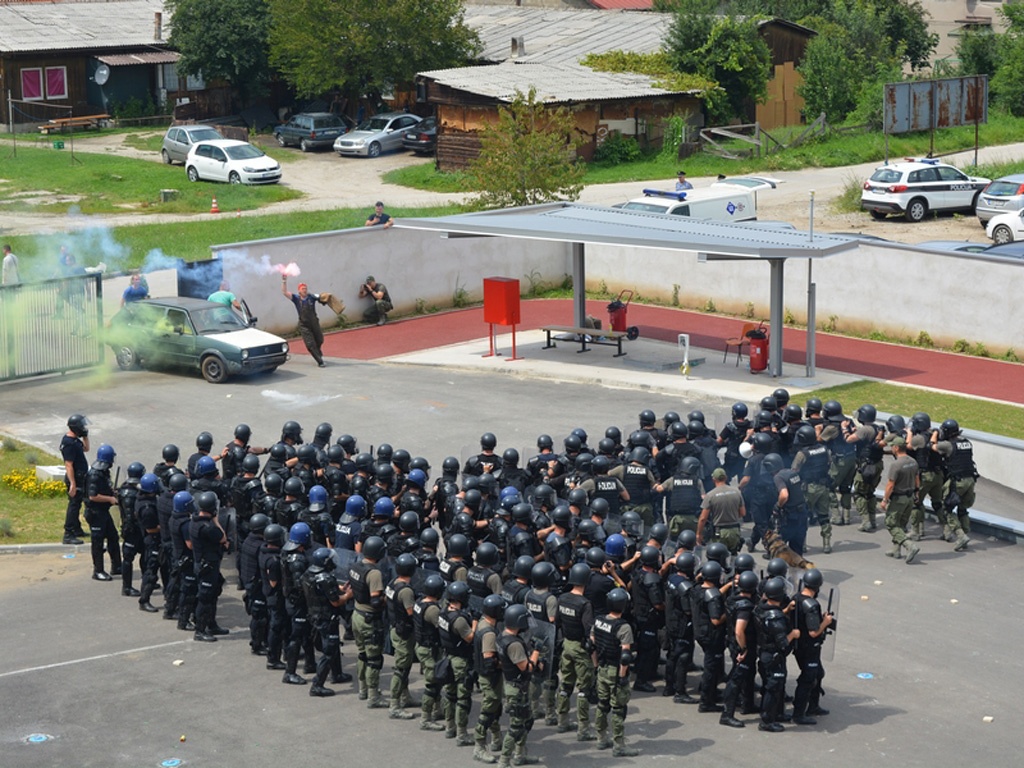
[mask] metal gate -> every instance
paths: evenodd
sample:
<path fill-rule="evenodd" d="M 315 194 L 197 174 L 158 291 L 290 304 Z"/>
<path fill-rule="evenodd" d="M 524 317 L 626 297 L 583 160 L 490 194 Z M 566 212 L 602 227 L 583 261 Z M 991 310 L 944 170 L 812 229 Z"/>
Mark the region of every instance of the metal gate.
<path fill-rule="evenodd" d="M 97 366 L 103 361 L 102 322 L 102 280 L 99 274 L 87 274 L 0 287 L 0 382 L 53 373 L 59 373 Z"/>

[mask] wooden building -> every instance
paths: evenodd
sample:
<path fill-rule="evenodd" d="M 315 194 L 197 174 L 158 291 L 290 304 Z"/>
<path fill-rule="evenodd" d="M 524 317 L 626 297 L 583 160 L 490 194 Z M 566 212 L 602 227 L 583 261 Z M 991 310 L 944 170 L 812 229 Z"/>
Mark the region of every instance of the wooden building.
<path fill-rule="evenodd" d="M 437 166 L 444 171 L 462 169 L 479 154 L 481 128 L 498 123 L 498 109 L 514 100 L 517 90 L 525 94 L 533 87 L 539 100 L 551 105 L 568 107 L 574 116 L 576 133 L 582 143 L 577 153 L 585 159 L 590 159 L 598 145 L 611 130 L 636 137 L 642 146 L 659 146 L 663 139 L 665 119 L 673 115 L 700 114 L 701 104 L 695 93 L 669 91 L 652 85 L 652 78 L 642 75 L 595 72 L 580 65 L 506 62 L 502 64 L 425 72 L 416 76 L 419 97 L 435 107 L 439 126 L 437 150 Z"/>
<path fill-rule="evenodd" d="M 805 122 L 804 101 L 796 92 L 797 86 L 802 83 L 802 77 L 795 69 L 803 59 L 809 40 L 817 34 L 813 30 L 780 18 L 774 18 L 758 22 L 758 31 L 771 53 L 772 70 L 768 84 L 767 97 L 764 103 L 755 105 L 749 117 L 759 123 L 762 128 L 769 130 L 782 126 L 795 125 Z"/>

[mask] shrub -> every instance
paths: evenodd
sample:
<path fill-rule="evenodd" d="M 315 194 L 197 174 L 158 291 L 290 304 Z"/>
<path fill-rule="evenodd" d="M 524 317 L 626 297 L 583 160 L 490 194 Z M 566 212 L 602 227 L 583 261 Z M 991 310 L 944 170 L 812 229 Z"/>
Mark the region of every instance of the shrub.
<path fill-rule="evenodd" d="M 618 130 L 609 133 L 602 143 L 597 148 L 594 155 L 594 161 L 610 165 L 617 165 L 623 163 L 636 161 L 641 157 L 641 150 L 634 137 L 625 137 Z"/>

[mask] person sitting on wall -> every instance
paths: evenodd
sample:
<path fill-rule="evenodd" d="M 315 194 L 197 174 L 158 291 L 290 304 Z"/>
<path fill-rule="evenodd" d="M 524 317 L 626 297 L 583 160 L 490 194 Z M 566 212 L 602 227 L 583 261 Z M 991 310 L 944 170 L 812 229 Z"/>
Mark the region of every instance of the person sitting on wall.
<path fill-rule="evenodd" d="M 368 227 L 373 226 L 381 226 L 385 228 L 389 228 L 393 225 L 394 221 L 384 210 L 384 206 L 383 202 L 379 201 L 375 203 L 375 211 L 369 216 L 364 225 Z"/>

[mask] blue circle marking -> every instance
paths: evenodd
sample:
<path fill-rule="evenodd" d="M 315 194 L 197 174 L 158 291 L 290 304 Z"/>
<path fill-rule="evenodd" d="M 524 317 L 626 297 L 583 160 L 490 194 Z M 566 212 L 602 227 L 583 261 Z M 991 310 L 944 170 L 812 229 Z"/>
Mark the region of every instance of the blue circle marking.
<path fill-rule="evenodd" d="M 26 739 L 26 742 L 34 744 L 49 741 L 52 737 L 46 734 L 38 733 L 29 735 Z"/>
<path fill-rule="evenodd" d="M 868 672 L 862 672 L 857 674 L 858 678 L 867 680 L 869 679 L 873 679 L 874 675 Z"/>
<path fill-rule="evenodd" d="M 175 768 L 182 764 L 182 760 L 177 758 L 173 758 L 162 761 L 161 766 L 164 768 Z"/>
<path fill-rule="evenodd" d="M 730 202 L 729 202 L 726 207 L 727 212 L 731 215 L 733 215 L 736 211 L 736 207 L 734 203 Z"/>
<path fill-rule="evenodd" d="M 63 555 L 63 559 L 73 559 L 76 557 L 74 553 L 70 553 Z"/>

